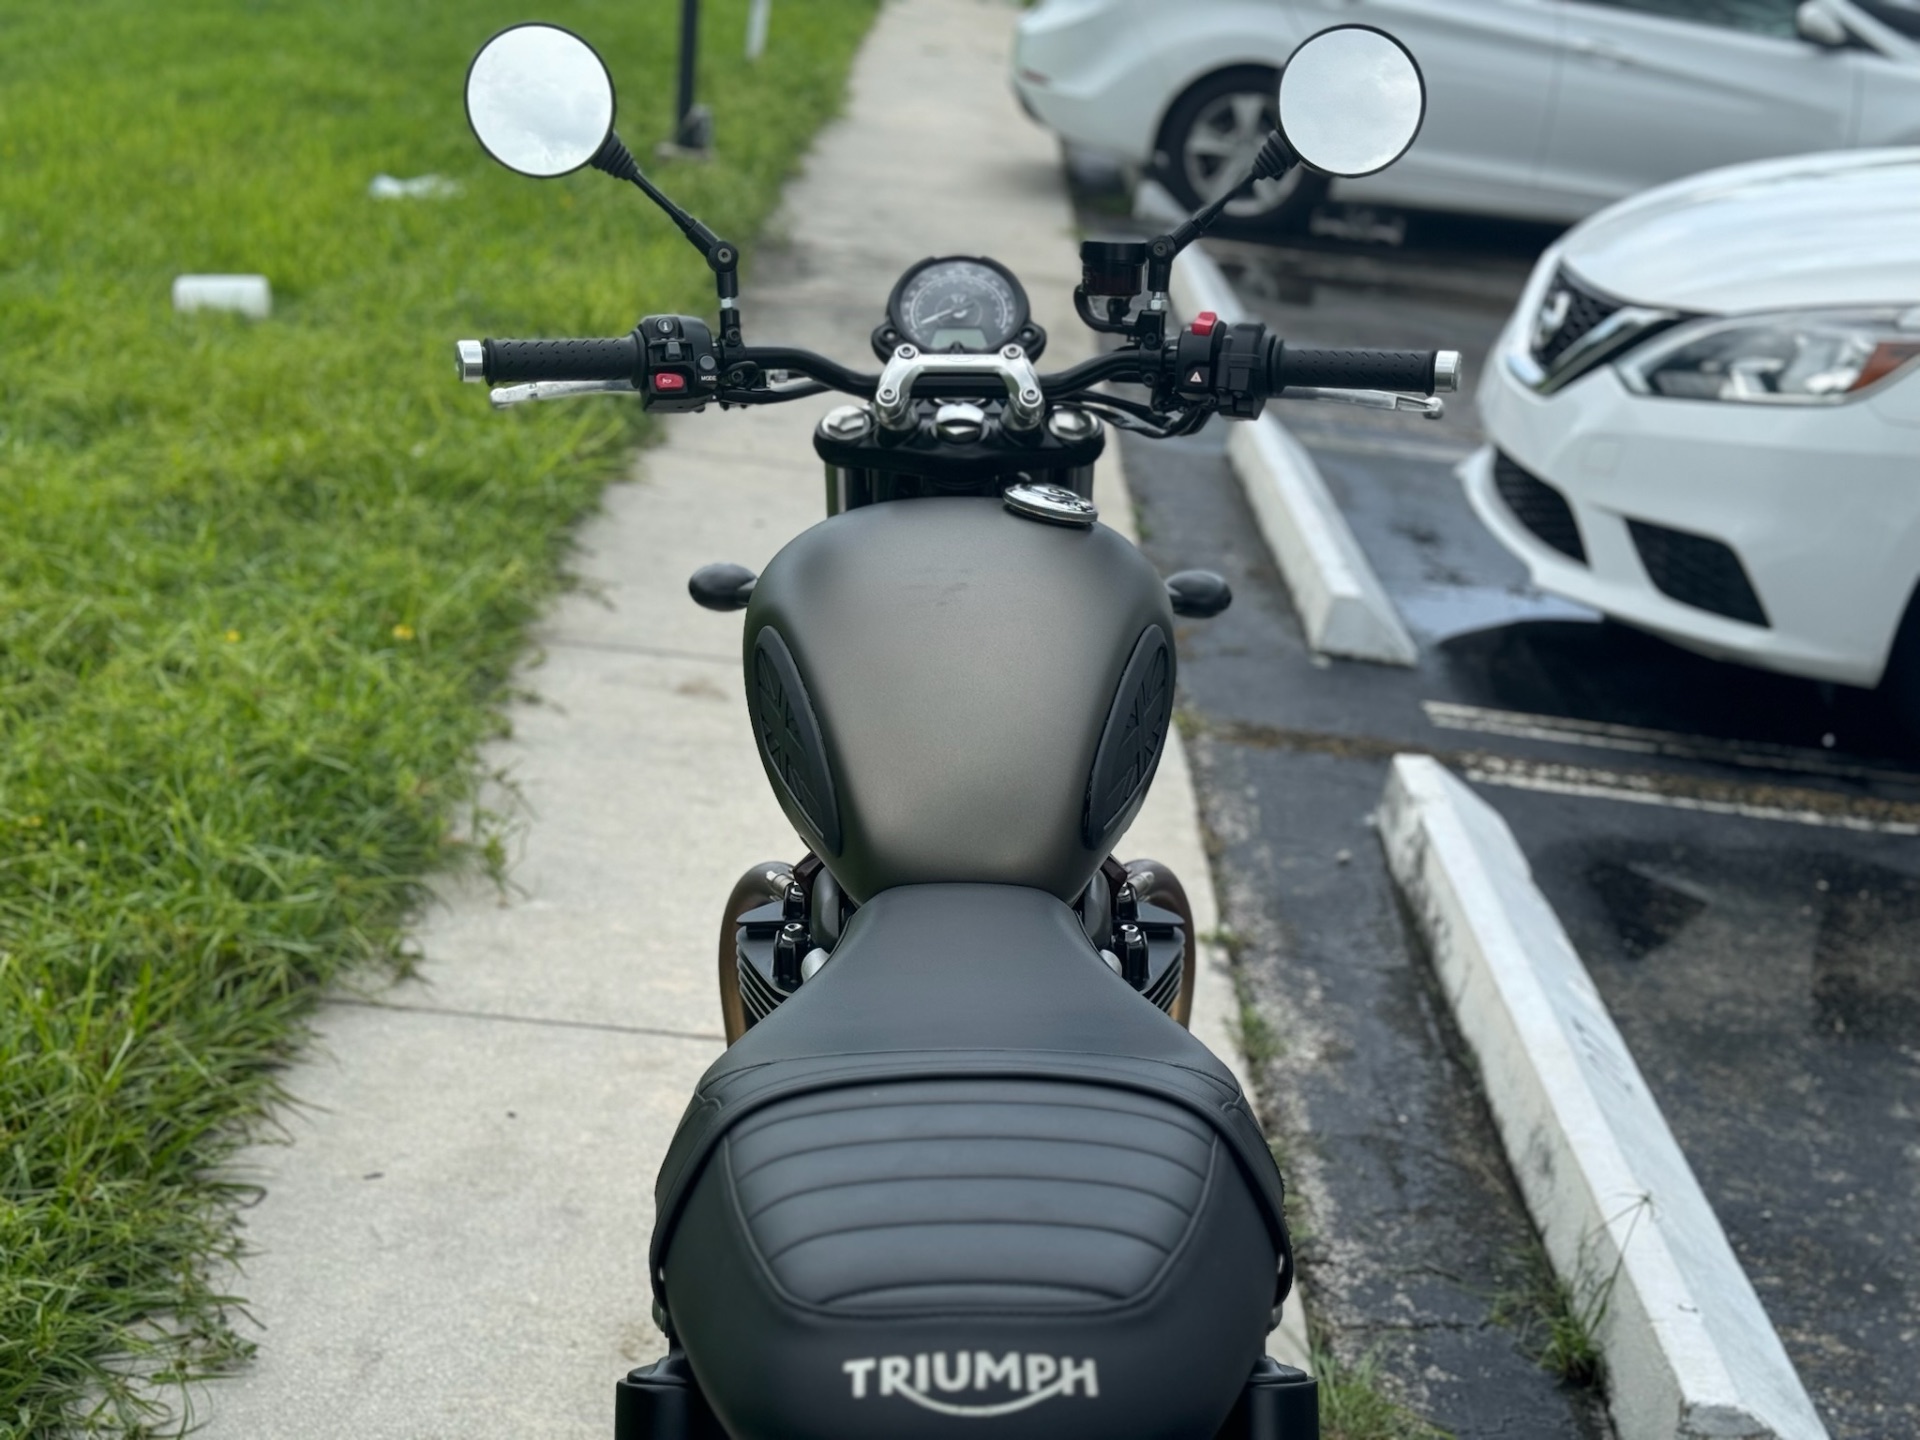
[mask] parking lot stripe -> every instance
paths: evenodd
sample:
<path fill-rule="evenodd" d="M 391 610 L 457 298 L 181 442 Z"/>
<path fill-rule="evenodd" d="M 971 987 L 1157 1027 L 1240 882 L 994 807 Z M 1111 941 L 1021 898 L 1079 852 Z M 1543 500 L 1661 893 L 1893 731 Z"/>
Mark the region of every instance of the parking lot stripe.
<path fill-rule="evenodd" d="M 1476 1058 L 1500 1136 L 1553 1264 L 1592 1323 L 1610 1371 L 1609 1404 L 1621 1440 L 1671 1440 L 1712 1435 L 1824 1440 L 1827 1432 L 1644 1078 L 1507 825 L 1496 811 L 1430 756 L 1399 755 L 1393 761 L 1380 812 L 1380 831 L 1392 873 L 1418 920 L 1453 1014 Z"/>
<path fill-rule="evenodd" d="M 1580 797 L 1624 801 L 1747 818 L 1901 836 L 1920 835 L 1920 803 L 1808 787 L 1729 780 L 1677 771 L 1621 771 L 1504 756 L 1485 751 L 1414 746 L 1371 737 L 1268 726 L 1252 722 L 1210 720 L 1189 715 L 1186 723 L 1199 732 L 1228 743 L 1381 761 L 1406 752 L 1428 755 L 1480 783 Z"/>
<path fill-rule="evenodd" d="M 1920 819 L 1896 819 L 1858 813 L 1844 805 L 1829 807 L 1758 802 L 1686 793 L 1673 787 L 1671 777 L 1486 756 L 1463 767 L 1467 778 L 1475 782 L 1574 797 L 1604 799 L 1753 819 L 1898 836 L 1920 836 Z M 1803 796 L 1816 792 L 1788 792 Z"/>
<path fill-rule="evenodd" d="M 1866 766 L 1837 759 L 1821 750 L 1760 742 L 1723 740 L 1706 736 L 1429 700 L 1422 705 L 1435 728 L 1703 761 L 1743 767 L 1920 787 L 1920 772 Z"/>

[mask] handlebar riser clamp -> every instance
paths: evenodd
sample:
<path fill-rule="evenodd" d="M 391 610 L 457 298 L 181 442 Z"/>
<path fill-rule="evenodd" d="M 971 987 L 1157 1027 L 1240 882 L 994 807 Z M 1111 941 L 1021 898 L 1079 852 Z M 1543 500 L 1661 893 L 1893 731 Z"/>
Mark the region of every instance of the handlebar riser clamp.
<path fill-rule="evenodd" d="M 926 354 L 911 344 L 898 346 L 882 371 L 875 393 L 874 406 L 881 428 L 896 434 L 915 429 L 914 401 L 916 384 L 928 377 L 998 380 L 1008 396 L 1001 423 L 1012 433 L 1036 432 L 1045 416 L 1045 400 L 1039 378 L 1026 352 L 1019 345 L 1008 345 L 995 354 Z"/>

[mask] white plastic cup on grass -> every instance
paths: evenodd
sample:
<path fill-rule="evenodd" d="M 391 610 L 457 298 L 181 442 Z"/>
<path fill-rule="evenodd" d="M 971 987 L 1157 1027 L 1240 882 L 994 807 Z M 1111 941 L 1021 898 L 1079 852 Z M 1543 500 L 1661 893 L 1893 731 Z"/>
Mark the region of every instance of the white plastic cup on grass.
<path fill-rule="evenodd" d="M 368 188 L 369 197 L 377 199 L 441 199 L 459 195 L 461 187 L 458 182 L 436 174 L 429 174 L 411 178 L 399 178 L 382 173 L 373 177 Z"/>
<path fill-rule="evenodd" d="M 257 319 L 267 318 L 271 311 L 271 290 L 267 278 L 260 275 L 182 275 L 175 278 L 171 291 L 174 309 L 182 313 L 206 309 L 238 313 Z"/>

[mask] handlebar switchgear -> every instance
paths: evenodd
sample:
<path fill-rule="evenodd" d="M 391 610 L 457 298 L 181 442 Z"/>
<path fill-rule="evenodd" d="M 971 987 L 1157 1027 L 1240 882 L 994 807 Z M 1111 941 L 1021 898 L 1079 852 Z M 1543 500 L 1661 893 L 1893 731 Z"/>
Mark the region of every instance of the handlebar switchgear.
<path fill-rule="evenodd" d="M 1278 342 L 1270 341 L 1263 323 L 1250 321 L 1231 325 L 1214 322 L 1209 315 L 1180 331 L 1174 342 L 1174 390 L 1188 400 L 1213 399 L 1221 413 L 1236 419 L 1257 419 L 1273 392 L 1269 380 L 1272 352 Z"/>
<path fill-rule="evenodd" d="M 1206 313 L 1181 332 L 1167 345 L 1171 365 L 1167 383 L 1178 398 L 1190 402 L 1212 400 L 1220 414 L 1236 419 L 1257 419 L 1268 399 L 1279 397 L 1288 389 L 1375 389 L 1428 395 L 1455 388 L 1458 364 L 1450 352 L 1353 349 L 1318 349 L 1289 346 L 1256 321 L 1225 324 Z"/>
<path fill-rule="evenodd" d="M 702 408 L 716 397 L 721 377 L 711 329 L 701 318 L 660 314 L 644 318 L 629 335 L 599 339 L 489 339 L 483 342 L 461 342 L 461 376 L 498 385 L 519 384 L 605 382 L 608 389 L 623 381 L 641 394 L 645 409 L 683 412 Z"/>
<path fill-rule="evenodd" d="M 697 316 L 657 315 L 643 318 L 634 332 L 642 347 L 644 375 L 636 378 L 636 387 L 641 389 L 645 409 L 675 412 L 698 410 L 714 399 L 719 385 L 719 362 L 710 328 Z"/>

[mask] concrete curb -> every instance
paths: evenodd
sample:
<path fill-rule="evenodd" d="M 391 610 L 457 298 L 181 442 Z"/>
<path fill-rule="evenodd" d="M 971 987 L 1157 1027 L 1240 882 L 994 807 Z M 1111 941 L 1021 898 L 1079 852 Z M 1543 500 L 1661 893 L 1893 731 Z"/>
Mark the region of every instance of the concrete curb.
<path fill-rule="evenodd" d="M 1332 497 L 1312 457 L 1270 412 L 1256 421 L 1232 424 L 1227 451 L 1265 540 L 1288 587 L 1312 648 L 1321 653 L 1402 666 L 1416 665 L 1419 650 Z M 1229 324 L 1250 317 L 1210 255 L 1194 246 L 1175 259 L 1171 298 L 1176 313 L 1186 317 L 1209 309 Z"/>
<path fill-rule="evenodd" d="M 1451 1008 L 1475 1055 L 1503 1143 L 1555 1269 L 1574 1289 L 1577 1304 L 1599 1311 L 1594 1328 L 1610 1369 L 1610 1404 L 1620 1440 L 1705 1440 L 1705 1436 L 1826 1440 L 1827 1434 L 1757 1296 L 1623 1040 L 1508 828 L 1495 811 L 1431 757 L 1400 755 L 1394 759 L 1379 819 L 1390 868 L 1421 924 Z"/>
<path fill-rule="evenodd" d="M 1151 178 L 1142 178 L 1136 186 L 1132 208 L 1134 218 L 1170 228 L 1179 224 L 1188 217 L 1188 212 L 1158 181 Z"/>

